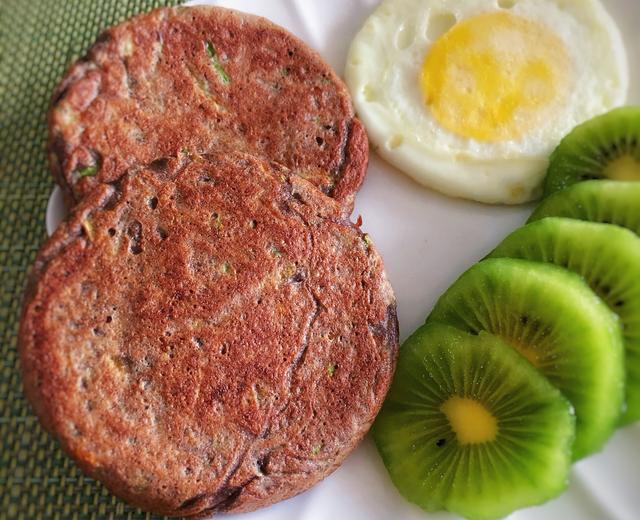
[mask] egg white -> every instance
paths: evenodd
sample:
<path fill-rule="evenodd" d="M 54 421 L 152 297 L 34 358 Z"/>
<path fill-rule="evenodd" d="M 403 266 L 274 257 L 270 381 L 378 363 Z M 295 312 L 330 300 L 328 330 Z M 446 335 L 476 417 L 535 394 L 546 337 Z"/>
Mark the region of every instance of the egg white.
<path fill-rule="evenodd" d="M 374 147 L 382 157 L 421 183 L 448 195 L 489 203 L 517 204 L 532 200 L 539 196 L 550 153 L 562 137 L 578 124 L 624 103 L 628 88 L 628 71 L 626 55 L 621 35 L 616 25 L 598 0 L 385 0 L 367 21 L 352 43 L 347 60 L 345 76 L 359 116 L 365 125 Z M 453 24 L 476 15 L 503 10 L 544 25 L 564 43 L 573 67 L 570 72 L 571 92 L 565 104 L 547 121 L 517 140 L 494 142 L 463 138 L 442 127 L 425 104 L 419 81 L 422 64 L 432 44 Z"/>

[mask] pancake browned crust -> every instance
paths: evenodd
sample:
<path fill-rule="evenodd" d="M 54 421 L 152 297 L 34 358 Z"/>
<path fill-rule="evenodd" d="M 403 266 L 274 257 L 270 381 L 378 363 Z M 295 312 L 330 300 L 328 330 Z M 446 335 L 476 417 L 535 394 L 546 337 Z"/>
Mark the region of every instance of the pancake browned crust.
<path fill-rule="evenodd" d="M 154 162 L 152 167 L 125 175 L 119 183 L 98 185 L 40 250 L 26 294 L 19 336 L 25 391 L 42 423 L 87 473 L 103 482 L 115 494 L 135 505 L 157 513 L 178 515 L 252 510 L 300 493 L 334 470 L 363 437 L 381 406 L 393 374 L 398 345 L 395 301 L 379 256 L 368 237 L 343 218 L 341 205 L 286 169 L 241 153 L 223 153 Z"/>
<path fill-rule="evenodd" d="M 263 18 L 221 8 L 205 7 L 160 9 L 138 16 L 103 32 L 86 56 L 71 66 L 55 93 L 49 116 L 50 162 L 57 181 L 77 201 L 99 182 L 113 182 L 132 166 L 146 164 L 160 157 L 175 155 L 184 149 L 194 152 L 209 151 L 218 144 L 274 160 L 294 170 L 340 202 L 350 213 L 354 197 L 364 177 L 368 159 L 368 140 L 362 125 L 355 117 L 346 86 L 318 54 L 289 32 Z"/>

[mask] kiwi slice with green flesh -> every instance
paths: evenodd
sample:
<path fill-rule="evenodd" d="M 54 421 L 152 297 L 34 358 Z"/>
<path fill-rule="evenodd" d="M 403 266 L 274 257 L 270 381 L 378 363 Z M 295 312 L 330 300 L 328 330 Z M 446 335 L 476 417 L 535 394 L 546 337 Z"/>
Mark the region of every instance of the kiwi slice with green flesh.
<path fill-rule="evenodd" d="M 602 181 L 585 181 L 571 186 L 544 199 L 536 209 L 528 222 L 532 222 L 547 217 L 562 217 L 616 225 L 626 228 L 640 236 L 640 183 L 636 182 Z"/>
<path fill-rule="evenodd" d="M 578 126 L 564 138 L 552 154 L 544 186 L 544 197 L 579 182 L 596 179 L 607 179 L 619 181 L 640 181 L 640 107 L 622 107 L 590 120 Z"/>
<path fill-rule="evenodd" d="M 626 411 L 622 418 L 623 425 L 640 419 L 640 238 L 629 230 L 611 225 L 594 223 L 562 218 L 546 218 L 527 225 L 517 230 L 505 239 L 489 256 L 495 258 L 517 258 L 552 263 L 581 274 L 595 293 L 599 295 L 620 318 L 624 337 L 626 377 Z"/>
<path fill-rule="evenodd" d="M 624 355 L 621 328 L 617 317 L 577 274 L 553 265 L 525 260 L 503 258 L 485 260 L 475 265 L 460 277 L 439 300 L 428 320 L 447 323 L 470 333 L 488 332 L 497 335 L 523 355 L 563 393 L 575 407 L 577 420 L 573 458 L 577 460 L 601 449 L 619 422 L 624 400 Z"/>
<path fill-rule="evenodd" d="M 447 510 L 474 520 L 500 518 L 519 508 L 535 505 L 555 497 L 566 488 L 571 459 L 571 448 L 575 430 L 573 409 L 563 395 L 509 346 L 493 335 L 485 333 L 475 336 L 446 325 L 435 323 L 421 327 L 405 343 L 401 349 L 395 378 L 381 412 L 373 425 L 373 435 L 379 451 L 395 485 L 406 498 L 428 511 Z"/>

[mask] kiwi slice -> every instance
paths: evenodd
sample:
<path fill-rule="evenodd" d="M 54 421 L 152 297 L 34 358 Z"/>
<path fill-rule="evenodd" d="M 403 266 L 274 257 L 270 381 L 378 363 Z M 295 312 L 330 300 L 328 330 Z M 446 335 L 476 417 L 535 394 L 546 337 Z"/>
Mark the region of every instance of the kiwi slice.
<path fill-rule="evenodd" d="M 551 156 L 544 187 L 545 197 L 580 181 L 599 179 L 609 179 L 619 181 L 640 181 L 640 107 L 625 107 L 616 109 L 588 121 L 578 126 L 563 139 Z"/>
<path fill-rule="evenodd" d="M 592 223 L 562 218 L 546 218 L 527 225 L 517 230 L 504 240 L 489 256 L 496 258 L 518 258 L 556 264 L 579 274 L 584 278 L 595 293 L 599 295 L 620 318 L 623 328 L 626 374 L 626 411 L 622 418 L 623 425 L 640 419 L 640 238 L 628 230 L 612 225 Z"/>
<path fill-rule="evenodd" d="M 382 410 L 373 426 L 373 435 L 379 451 L 395 485 L 406 498 L 428 511 L 447 510 L 473 520 L 500 518 L 519 508 L 539 504 L 560 494 L 567 484 L 575 422 L 571 407 L 562 394 L 511 348 L 495 336 L 485 333 L 474 336 L 443 324 L 434 323 L 422 327 L 407 340 L 401 349 L 395 378 Z"/>
<path fill-rule="evenodd" d="M 530 222 L 549 217 L 563 217 L 602 223 L 613 224 L 626 228 L 640 236 L 640 183 L 632 182 L 606 181 L 587 181 L 573 185 L 566 189 L 553 194 L 542 201 L 528 221 Z"/>
<path fill-rule="evenodd" d="M 483 260 L 461 276 L 438 301 L 428 321 L 444 322 L 471 333 L 486 331 L 500 337 L 523 355 L 567 397 L 576 409 L 576 437 L 573 456 L 576 460 L 600 450 L 619 422 L 624 401 L 624 356 L 622 334 L 618 319 L 577 274 L 550 264 L 505 258 Z"/>

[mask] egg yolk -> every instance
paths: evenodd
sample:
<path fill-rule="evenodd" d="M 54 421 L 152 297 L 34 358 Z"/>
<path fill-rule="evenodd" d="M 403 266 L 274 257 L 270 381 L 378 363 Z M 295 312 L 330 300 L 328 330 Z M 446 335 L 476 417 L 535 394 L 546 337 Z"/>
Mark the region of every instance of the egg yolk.
<path fill-rule="evenodd" d="M 571 63 L 564 43 L 543 25 L 510 13 L 496 12 L 478 15 L 460 22 L 438 39 L 431 47 L 423 63 L 420 80 L 425 102 L 438 122 L 446 129 L 462 137 L 494 142 L 519 139 L 541 124 L 546 118 L 553 117 L 555 111 L 569 95 Z"/>

